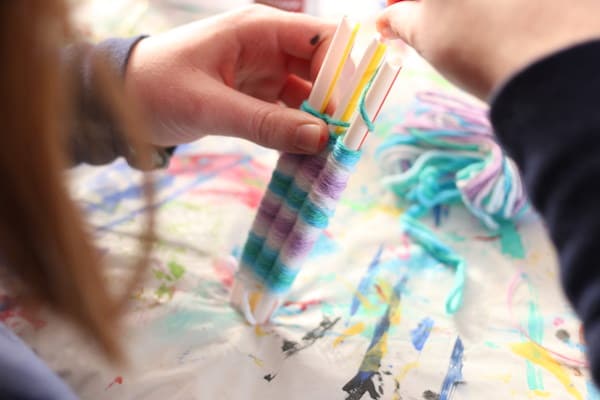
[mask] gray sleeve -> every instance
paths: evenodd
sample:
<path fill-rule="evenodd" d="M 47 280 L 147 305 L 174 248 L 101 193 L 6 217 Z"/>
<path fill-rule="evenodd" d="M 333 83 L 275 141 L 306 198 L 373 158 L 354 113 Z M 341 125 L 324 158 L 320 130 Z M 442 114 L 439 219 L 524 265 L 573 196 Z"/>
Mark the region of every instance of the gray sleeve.
<path fill-rule="evenodd" d="M 131 166 L 136 167 L 134 153 L 125 140 L 116 122 L 107 108 L 100 99 L 98 78 L 93 71 L 94 63 L 101 59 L 112 69 L 117 76 L 124 78 L 127 65 L 132 51 L 136 44 L 147 36 L 142 35 L 131 38 L 123 39 L 109 39 L 94 46 L 88 43 L 79 43 L 70 45 L 63 50 L 63 65 L 71 78 L 74 102 L 72 123 L 68 133 L 68 150 L 74 164 L 85 163 L 96 165 L 109 163 L 120 157 L 124 157 Z M 153 155 L 154 168 L 160 168 L 166 166 L 173 151 L 173 148 L 156 148 Z"/>

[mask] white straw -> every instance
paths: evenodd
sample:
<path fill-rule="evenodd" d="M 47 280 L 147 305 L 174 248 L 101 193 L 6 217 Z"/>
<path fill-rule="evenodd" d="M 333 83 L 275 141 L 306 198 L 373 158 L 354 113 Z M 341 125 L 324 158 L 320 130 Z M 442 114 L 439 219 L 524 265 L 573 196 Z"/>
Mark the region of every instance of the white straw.
<path fill-rule="evenodd" d="M 374 121 L 376 119 L 397 77 L 401 67 L 399 66 L 392 66 L 389 62 L 385 62 L 381 67 L 371 86 L 371 87 L 365 99 L 365 105 L 367 113 Z M 359 112 L 354 118 L 352 123 L 345 135 L 343 140 L 345 146 L 352 150 L 359 150 L 368 132 L 368 128 Z"/>
<path fill-rule="evenodd" d="M 321 68 L 318 74 L 308 99 L 309 106 L 318 111 L 323 112 L 326 107 L 330 99 L 330 94 L 339 79 L 341 70 L 346 62 L 352 48 L 356 34 L 357 26 L 352 26 L 345 16 L 338 26 L 324 60 Z"/>

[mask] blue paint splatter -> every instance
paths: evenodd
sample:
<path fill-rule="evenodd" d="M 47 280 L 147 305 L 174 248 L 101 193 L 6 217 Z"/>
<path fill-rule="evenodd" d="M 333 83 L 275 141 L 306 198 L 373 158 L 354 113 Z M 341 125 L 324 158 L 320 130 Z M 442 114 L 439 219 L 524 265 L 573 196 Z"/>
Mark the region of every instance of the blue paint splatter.
<path fill-rule="evenodd" d="M 600 393 L 596 387 L 593 382 L 589 381 L 586 382 L 587 394 L 587 400 L 600 400 Z"/>
<path fill-rule="evenodd" d="M 106 224 L 97 227 L 96 229 L 100 231 L 113 229 L 115 227 L 133 219 L 138 216 L 150 210 L 158 208 L 166 204 L 192 189 L 198 185 L 209 181 L 224 172 L 247 163 L 253 160 L 248 155 L 237 159 L 233 162 L 227 164 L 219 168 L 213 170 L 208 173 L 200 173 L 197 178 L 173 192 L 173 193 L 162 200 L 150 206 L 145 206 L 133 211 L 122 217 L 116 219 Z"/>
<path fill-rule="evenodd" d="M 429 336 L 434 325 L 434 320 L 428 317 L 420 322 L 417 328 L 410 331 L 412 343 L 416 350 L 420 352 L 423 348 Z"/>
<path fill-rule="evenodd" d="M 329 254 L 333 253 L 339 248 L 333 239 L 324 233 L 319 236 L 319 237 L 313 248 L 310 253 L 309 257 L 315 257 Z"/>
<path fill-rule="evenodd" d="M 461 383 L 463 380 L 462 374 L 464 350 L 464 347 L 460 337 L 457 337 L 450 360 L 449 368 L 446 376 L 443 382 L 440 394 L 440 400 L 448 400 L 456 384 Z"/>
<path fill-rule="evenodd" d="M 374 257 L 370 263 L 365 274 L 358 285 L 357 292 L 363 295 L 366 295 L 374 280 L 375 276 L 379 269 L 381 257 L 384 247 L 382 243 L 379 248 Z M 358 310 L 360 306 L 360 301 L 358 296 L 354 296 L 351 303 L 350 312 L 351 317 L 355 315 Z"/>
<path fill-rule="evenodd" d="M 113 213 L 122 201 L 130 199 L 139 199 L 143 197 L 144 193 L 142 185 L 138 184 L 134 184 L 121 191 L 113 192 L 103 195 L 99 203 L 88 203 L 84 210 L 89 213 L 100 210 L 109 213 Z M 175 177 L 168 175 L 164 175 L 154 182 L 154 190 L 157 192 L 172 185 L 175 180 Z"/>
<path fill-rule="evenodd" d="M 394 286 L 390 301 L 385 313 L 381 318 L 376 327 L 371 341 L 357 374 L 347 383 L 343 386 L 342 390 L 348 393 L 346 400 L 359 400 L 363 397 L 365 393 L 369 393 L 372 399 L 379 399 L 383 392 L 382 386 L 377 391 L 373 377 L 381 376 L 380 370 L 381 366 L 381 362 L 387 342 L 387 334 L 390 328 L 392 317 L 400 305 L 400 301 L 403 289 L 408 278 L 404 277 Z"/>

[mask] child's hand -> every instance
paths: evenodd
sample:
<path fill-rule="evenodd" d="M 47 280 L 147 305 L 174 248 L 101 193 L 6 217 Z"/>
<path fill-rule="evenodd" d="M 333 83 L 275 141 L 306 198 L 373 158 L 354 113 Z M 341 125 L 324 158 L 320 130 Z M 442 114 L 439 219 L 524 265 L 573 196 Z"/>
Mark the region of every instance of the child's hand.
<path fill-rule="evenodd" d="M 600 2 L 596 0 L 581 0 L 570 2 L 558 0 L 422 0 L 418 1 L 403 1 L 386 9 L 378 20 L 378 29 L 385 37 L 402 39 L 412 46 L 443 74 L 455 83 L 483 99 L 487 98 L 492 90 L 517 71 L 540 58 L 570 45 L 593 38 L 600 38 Z"/>
<path fill-rule="evenodd" d="M 296 109 L 307 98 L 336 26 L 310 16 L 288 13 L 261 6 L 255 6 L 194 23 L 141 41 L 132 54 L 126 74 L 126 88 L 139 96 L 154 129 L 152 144 L 166 146 L 189 142 L 206 135 L 215 134 L 241 137 L 268 147 L 291 152 L 313 153 L 325 147 L 328 136 L 327 127 L 322 121 Z M 281 102 L 292 108 L 283 107 L 276 102 Z"/>

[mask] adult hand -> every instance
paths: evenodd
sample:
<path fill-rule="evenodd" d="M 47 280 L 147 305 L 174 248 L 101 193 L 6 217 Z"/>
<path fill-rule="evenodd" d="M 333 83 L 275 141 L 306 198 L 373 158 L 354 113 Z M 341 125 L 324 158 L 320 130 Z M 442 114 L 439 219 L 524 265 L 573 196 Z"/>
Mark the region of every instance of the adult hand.
<path fill-rule="evenodd" d="M 558 0 L 533 1 L 529 0 L 410 0 L 401 2 L 386 9 L 378 19 L 377 23 L 379 31 L 384 37 L 392 39 L 400 38 L 410 45 L 451 81 L 483 99 L 487 98 L 493 90 L 514 73 L 540 58 L 568 46 L 593 38 L 600 38 L 600 25 L 597 20 L 600 13 L 600 2 L 596 0 L 580 0 L 573 2 Z"/>
<path fill-rule="evenodd" d="M 327 127 L 322 121 L 297 109 L 308 96 L 336 26 L 307 15 L 288 13 L 262 6 L 254 6 L 200 21 L 142 40 L 133 51 L 126 73 L 126 87 L 139 98 L 153 127 L 152 144 L 167 146 L 193 141 L 205 135 L 216 134 L 240 137 L 268 147 L 291 152 L 314 153 L 326 146 L 328 135 Z"/>

